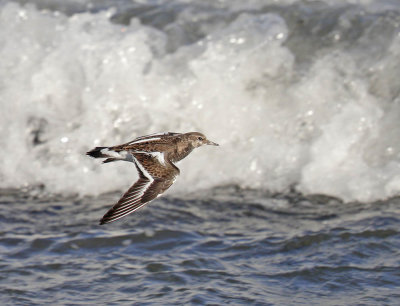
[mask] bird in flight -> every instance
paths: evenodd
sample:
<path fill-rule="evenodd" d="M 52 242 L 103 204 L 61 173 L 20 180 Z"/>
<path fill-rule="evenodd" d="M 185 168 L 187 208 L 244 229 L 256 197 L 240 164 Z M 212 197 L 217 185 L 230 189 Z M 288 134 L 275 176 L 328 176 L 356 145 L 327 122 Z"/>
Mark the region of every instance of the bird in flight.
<path fill-rule="evenodd" d="M 218 144 L 208 140 L 204 134 L 198 132 L 178 133 L 166 132 L 168 133 L 158 133 L 145 136 L 139 137 L 130 142 L 116 146 L 106 147 L 97 147 L 86 153 L 88 155 L 95 158 L 105 158 L 104 163 L 112 162 L 120 160 L 134 162 L 139 175 L 139 178 L 120 199 L 103 217 L 100 221 L 100 224 L 106 224 L 117 220 L 137 210 L 157 197 L 161 196 L 175 181 L 181 171 L 173 164 L 184 158 L 196 148 L 205 145 L 211 145 L 218 146 Z"/>

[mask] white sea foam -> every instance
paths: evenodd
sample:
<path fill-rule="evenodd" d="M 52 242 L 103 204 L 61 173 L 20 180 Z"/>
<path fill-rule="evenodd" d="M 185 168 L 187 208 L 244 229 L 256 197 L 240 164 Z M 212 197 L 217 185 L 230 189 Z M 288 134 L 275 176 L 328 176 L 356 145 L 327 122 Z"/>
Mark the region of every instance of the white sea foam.
<path fill-rule="evenodd" d="M 160 131 L 182 132 L 199 131 L 221 146 L 199 148 L 180 164 L 181 174 L 173 189 L 183 191 L 234 183 L 244 187 L 262 188 L 274 191 L 284 191 L 293 186 L 303 193 L 322 193 L 348 200 L 370 201 L 400 194 L 400 108 L 399 104 L 400 32 L 396 13 L 356 29 L 353 22 L 359 11 L 353 8 L 346 11 L 339 17 L 336 26 L 308 43 L 301 43 L 302 37 L 312 37 L 314 32 L 306 33 L 292 26 L 277 12 L 241 13 L 198 27 L 207 34 L 193 42 L 178 44 L 172 52 L 168 51 L 181 21 L 190 20 L 190 9 L 180 14 L 174 23 L 162 29 L 144 25 L 137 19 L 132 19 L 129 26 L 110 23 L 111 11 L 66 15 L 6 2 L 0 8 L 0 117 L 1 121 L 0 140 L 3 155 L 0 161 L 1 187 L 17 187 L 43 183 L 49 191 L 68 193 L 95 194 L 125 188 L 136 178 L 135 169 L 131 164 L 121 162 L 102 165 L 84 154 L 95 146 L 108 146 L 127 142 L 139 136 Z M 322 25 L 311 19 L 301 22 L 316 22 L 314 29 L 317 33 Z M 376 8 L 367 0 L 365 8 Z M 384 23 L 392 17 L 393 23 Z"/>

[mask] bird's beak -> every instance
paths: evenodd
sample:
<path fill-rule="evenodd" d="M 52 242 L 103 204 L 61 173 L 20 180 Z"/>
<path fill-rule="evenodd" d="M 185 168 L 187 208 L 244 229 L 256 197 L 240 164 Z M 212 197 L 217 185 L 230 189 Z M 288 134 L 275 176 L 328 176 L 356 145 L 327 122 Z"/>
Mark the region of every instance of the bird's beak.
<path fill-rule="evenodd" d="M 211 141 L 207 140 L 207 143 L 205 144 L 210 145 L 218 146 L 220 145 Z"/>

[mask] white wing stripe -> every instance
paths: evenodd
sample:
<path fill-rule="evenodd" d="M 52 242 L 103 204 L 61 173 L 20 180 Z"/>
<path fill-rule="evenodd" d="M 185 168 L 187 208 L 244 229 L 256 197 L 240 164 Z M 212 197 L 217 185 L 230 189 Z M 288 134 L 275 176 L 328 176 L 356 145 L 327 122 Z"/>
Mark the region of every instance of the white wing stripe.
<path fill-rule="evenodd" d="M 123 203 L 124 204 L 120 206 L 119 205 L 118 210 L 125 208 L 126 206 L 130 206 L 131 204 L 136 202 L 139 201 L 140 201 L 141 197 L 137 198 L 134 198 L 128 201 Z"/>
<path fill-rule="evenodd" d="M 137 206 L 139 207 L 135 207 L 132 211 L 125 212 L 127 213 L 120 215 L 114 215 L 108 219 L 107 220 L 105 223 L 109 223 L 117 220 L 133 212 L 141 207 L 142 206 Z"/>
<path fill-rule="evenodd" d="M 112 215 L 114 216 L 125 215 L 126 213 L 136 209 L 138 205 L 139 206 L 142 206 L 146 204 L 147 203 L 135 203 L 135 205 L 131 206 L 128 207 L 122 210 L 119 210 Z"/>
<path fill-rule="evenodd" d="M 124 216 L 128 214 L 129 214 L 134 211 L 145 205 L 147 203 L 137 203 L 133 206 L 129 206 L 131 207 L 125 209 L 122 211 L 118 211 L 115 213 L 110 217 L 110 221 L 114 219 L 115 218 L 121 218 L 119 217 Z"/>
<path fill-rule="evenodd" d="M 124 197 L 124 202 L 122 203 L 123 205 L 128 202 L 132 201 L 132 200 L 140 198 L 144 195 L 145 191 L 149 188 L 149 183 L 148 183 L 142 187 L 133 194 L 128 195 L 125 199 Z"/>
<path fill-rule="evenodd" d="M 150 182 L 148 183 L 152 183 L 154 180 L 153 178 L 143 166 L 133 155 L 133 158 L 136 164 L 145 176 Z M 141 152 L 134 152 L 137 153 L 143 153 Z"/>
<path fill-rule="evenodd" d="M 136 144 L 140 143 L 153 141 L 161 139 L 160 137 L 154 137 L 156 138 L 141 139 L 135 140 L 129 143 L 130 144 Z"/>
<path fill-rule="evenodd" d="M 164 153 L 162 152 L 152 152 L 151 154 L 152 156 L 157 158 L 157 159 L 160 163 L 161 164 L 165 166 L 165 160 Z"/>
<path fill-rule="evenodd" d="M 129 200 L 133 198 L 137 198 L 138 196 L 143 190 L 142 189 L 137 191 L 133 194 L 130 194 L 124 198 L 125 202 L 127 200 Z"/>
<path fill-rule="evenodd" d="M 153 178 L 137 159 L 133 156 L 134 161 L 143 174 L 148 180 L 148 181 L 140 186 L 131 193 L 127 195 L 127 196 L 121 204 L 122 205 L 118 208 L 117 213 L 119 212 L 121 208 L 125 209 L 126 206 L 130 205 L 136 201 L 139 201 L 146 191 L 150 186 L 154 180 Z"/>
<path fill-rule="evenodd" d="M 162 136 L 174 135 L 178 135 L 182 133 L 164 132 L 166 133 L 155 133 L 144 136 L 139 137 L 129 143 L 130 144 L 142 143 L 143 142 L 152 141 L 161 139 Z"/>

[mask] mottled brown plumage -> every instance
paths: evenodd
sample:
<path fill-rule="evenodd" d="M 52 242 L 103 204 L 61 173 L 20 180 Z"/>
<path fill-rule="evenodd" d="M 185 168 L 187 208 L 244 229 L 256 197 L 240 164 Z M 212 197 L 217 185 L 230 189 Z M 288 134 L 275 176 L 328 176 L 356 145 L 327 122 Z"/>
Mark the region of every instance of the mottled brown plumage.
<path fill-rule="evenodd" d="M 102 162 L 106 163 L 121 160 L 130 161 L 134 163 L 138 171 L 139 178 L 121 198 L 103 217 L 100 221 L 100 224 L 110 223 L 119 219 L 133 212 L 159 196 L 173 184 L 180 172 L 174 163 L 181 160 L 191 153 L 194 149 L 203 145 L 219 145 L 208 140 L 203 134 L 196 132 L 184 133 L 172 133 L 154 134 L 137 138 L 130 142 L 120 145 L 109 147 L 97 147 L 87 153 L 87 155 L 97 158 L 107 158 Z"/>

